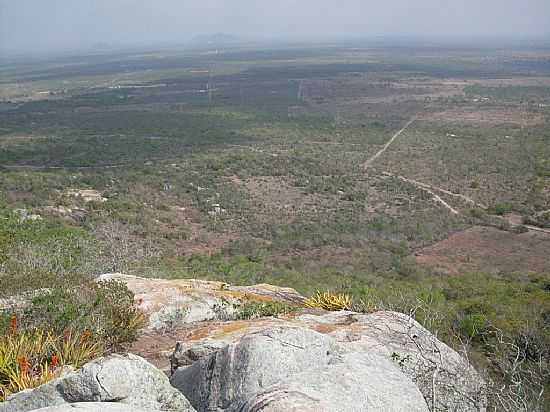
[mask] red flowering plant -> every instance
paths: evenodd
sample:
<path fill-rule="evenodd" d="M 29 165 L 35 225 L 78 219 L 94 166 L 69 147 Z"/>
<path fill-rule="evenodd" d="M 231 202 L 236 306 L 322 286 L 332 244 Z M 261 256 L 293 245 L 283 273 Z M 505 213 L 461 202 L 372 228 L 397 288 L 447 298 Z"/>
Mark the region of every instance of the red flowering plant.
<path fill-rule="evenodd" d="M 38 329 L 23 331 L 17 329 L 17 316 L 12 316 L 8 333 L 0 336 L 0 401 L 5 400 L 8 396 L 21 390 L 36 387 L 58 376 L 63 366 L 70 365 L 74 367 L 79 367 L 87 361 L 103 353 L 103 348 L 86 334 L 77 332 L 69 332 L 62 336 L 58 336 L 49 331 Z"/>

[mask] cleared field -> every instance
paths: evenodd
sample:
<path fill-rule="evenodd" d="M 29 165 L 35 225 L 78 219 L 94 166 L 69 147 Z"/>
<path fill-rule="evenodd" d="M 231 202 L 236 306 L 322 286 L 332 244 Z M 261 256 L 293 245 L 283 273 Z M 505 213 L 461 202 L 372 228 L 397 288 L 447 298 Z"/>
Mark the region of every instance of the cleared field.
<path fill-rule="evenodd" d="M 550 272 L 550 262 L 545 256 L 550 249 L 550 234 L 532 232 L 520 234 L 516 234 L 488 227 L 476 226 L 452 235 L 448 238 L 429 247 L 422 249 L 416 253 L 416 261 L 422 265 L 426 265 L 441 273 L 456 275 L 461 273 L 479 271 L 499 273 L 503 271 L 508 272 Z"/>
<path fill-rule="evenodd" d="M 534 111 L 529 111 L 522 107 L 506 106 L 497 107 L 475 106 L 467 106 L 455 107 L 444 111 L 427 114 L 423 116 L 424 120 L 448 125 L 450 127 L 460 127 L 461 125 L 472 126 L 477 125 L 482 126 L 486 125 L 493 126 L 501 126 L 505 125 L 525 127 L 540 125 L 545 123 L 545 114 Z"/>

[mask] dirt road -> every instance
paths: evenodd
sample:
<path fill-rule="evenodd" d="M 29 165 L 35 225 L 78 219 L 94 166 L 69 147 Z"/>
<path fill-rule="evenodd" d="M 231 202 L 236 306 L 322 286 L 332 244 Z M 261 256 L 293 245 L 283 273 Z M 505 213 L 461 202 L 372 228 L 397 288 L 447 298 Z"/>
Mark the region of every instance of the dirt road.
<path fill-rule="evenodd" d="M 453 215 L 461 215 L 461 213 L 444 200 L 435 192 L 439 192 L 449 196 L 458 198 L 476 207 L 487 210 L 488 206 L 477 202 L 471 198 L 465 195 L 451 192 L 451 191 L 414 180 L 403 176 L 395 175 L 389 172 L 382 172 L 383 175 L 395 178 L 407 183 L 411 184 L 421 190 L 422 190 L 431 195 L 434 201 L 440 204 L 450 211 Z M 406 123 L 404 127 L 394 134 L 390 140 L 385 144 L 383 148 L 365 162 L 362 164 L 363 170 L 368 169 L 373 163 L 377 159 L 390 147 L 393 142 L 417 120 L 418 116 L 415 116 Z M 550 234 L 550 230 L 529 225 L 524 225 L 527 230 Z"/>
<path fill-rule="evenodd" d="M 412 184 L 418 188 L 428 191 L 434 191 L 442 193 L 450 196 L 459 198 L 472 205 L 480 208 L 485 210 L 488 209 L 488 206 L 478 203 L 471 198 L 465 195 L 457 193 L 454 193 L 448 190 L 435 186 L 424 183 L 411 179 L 401 176 L 395 175 L 389 172 L 382 172 L 383 175 L 388 176 L 394 177 Z"/>
<path fill-rule="evenodd" d="M 383 175 L 391 177 L 396 178 L 407 183 L 411 184 L 419 189 L 424 191 L 432 196 L 434 201 L 442 205 L 449 210 L 452 214 L 459 215 L 460 213 L 433 191 L 431 186 L 420 183 L 402 176 L 395 175 L 391 173 L 387 172 L 382 172 Z"/>
<path fill-rule="evenodd" d="M 453 214 L 458 215 L 462 214 L 445 201 L 434 192 L 437 191 L 452 196 L 460 198 L 477 207 L 487 210 L 487 206 L 477 203 L 473 199 L 461 194 L 457 194 L 441 188 L 433 186 L 407 178 L 387 172 L 381 173 L 386 176 L 392 177 L 413 185 L 419 189 L 424 191 L 432 196 L 434 201 L 441 204 Z M 542 233 L 550 234 L 550 229 L 541 228 L 536 226 L 528 225 L 522 225 L 529 230 Z"/>
<path fill-rule="evenodd" d="M 362 166 L 365 170 L 371 166 L 373 162 L 383 154 L 400 135 L 405 131 L 417 120 L 417 116 L 415 116 L 407 122 L 403 128 L 393 135 L 391 139 L 385 144 L 383 148 L 365 162 L 364 162 Z"/>

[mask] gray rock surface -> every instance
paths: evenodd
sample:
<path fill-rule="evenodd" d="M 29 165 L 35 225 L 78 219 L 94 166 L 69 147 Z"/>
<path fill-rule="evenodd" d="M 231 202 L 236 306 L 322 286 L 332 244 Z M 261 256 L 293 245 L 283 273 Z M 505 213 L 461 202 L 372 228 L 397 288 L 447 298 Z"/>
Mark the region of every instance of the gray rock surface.
<path fill-rule="evenodd" d="M 135 355 L 113 355 L 95 360 L 85 365 L 79 370 L 72 372 L 32 390 L 23 391 L 13 395 L 5 402 L 0 404 L 0 412 L 24 412 L 47 407 L 64 406 L 68 408 L 67 404 L 83 402 L 96 402 L 121 403 L 138 409 L 167 411 L 172 412 L 190 412 L 195 411 L 184 396 L 170 385 L 168 378 L 159 370 L 141 358 Z"/>
<path fill-rule="evenodd" d="M 94 402 L 83 402 L 81 403 L 74 403 L 38 409 L 31 412 L 161 412 L 163 411 L 148 409 L 142 409 L 131 405 L 116 403 Z"/>
<path fill-rule="evenodd" d="M 245 336 L 285 327 L 311 329 L 337 341 L 338 345 L 346 352 L 375 355 L 388 361 L 400 370 L 403 375 L 415 384 L 432 410 L 436 412 L 458 411 L 463 412 L 478 412 L 486 410 L 486 385 L 483 379 L 465 358 L 439 340 L 430 332 L 409 316 L 400 313 L 383 311 L 367 314 L 342 311 L 340 312 L 310 312 L 278 319 L 274 318 L 260 319 L 243 322 L 209 323 L 208 327 L 197 325 L 196 330 L 191 329 L 186 331 L 186 338 L 178 342 L 171 358 L 172 370 L 188 367 L 198 360 L 210 356 L 226 346 L 241 341 Z"/>
<path fill-rule="evenodd" d="M 177 342 L 176 347 L 170 359 L 171 361 L 171 365 L 172 373 L 180 367 L 190 366 L 196 361 L 204 358 L 216 352 L 231 343 L 230 341 L 218 340 L 207 340 L 190 347 L 186 347 L 181 342 Z"/>
<path fill-rule="evenodd" d="M 438 412 L 456 411 L 465 412 L 477 412 L 486 410 L 485 382 L 468 361 L 409 316 L 394 312 L 378 312 L 370 314 L 360 314 L 348 312 L 332 312 L 321 317 L 313 316 L 318 323 L 320 319 L 328 325 L 348 324 L 351 326 L 339 328 L 331 334 L 349 350 L 364 353 L 372 353 L 393 361 L 398 364 L 402 372 L 412 380 L 423 394 L 431 409 Z M 312 321 L 312 315 L 302 315 L 298 319 L 307 322 Z"/>
<path fill-rule="evenodd" d="M 250 412 L 263 411 L 306 411 L 347 412 L 362 411 L 427 412 L 428 408 L 422 395 L 413 382 L 391 361 L 378 355 L 348 351 L 332 337 L 308 329 L 296 327 L 278 327 L 247 335 L 233 343 L 195 362 L 190 366 L 176 370 L 170 382 L 186 396 L 199 412 L 206 411 Z"/>

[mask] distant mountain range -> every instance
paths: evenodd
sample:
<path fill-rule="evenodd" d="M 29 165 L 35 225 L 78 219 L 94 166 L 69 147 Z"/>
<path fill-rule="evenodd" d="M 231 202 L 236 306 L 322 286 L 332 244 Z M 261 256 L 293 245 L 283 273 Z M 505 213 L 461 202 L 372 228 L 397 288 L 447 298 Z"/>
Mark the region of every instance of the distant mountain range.
<path fill-rule="evenodd" d="M 207 46 L 212 47 L 228 45 L 240 43 L 244 41 L 244 39 L 240 37 L 233 35 L 225 33 L 216 33 L 214 34 L 205 34 L 196 36 L 191 39 L 190 44 L 197 46 Z"/>

